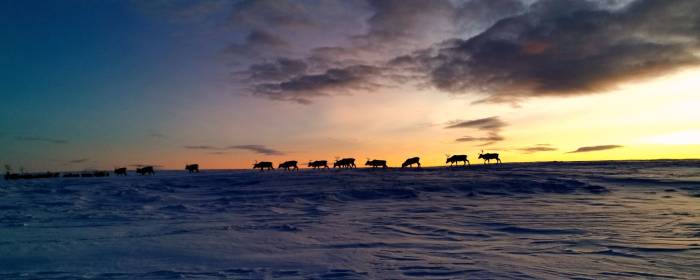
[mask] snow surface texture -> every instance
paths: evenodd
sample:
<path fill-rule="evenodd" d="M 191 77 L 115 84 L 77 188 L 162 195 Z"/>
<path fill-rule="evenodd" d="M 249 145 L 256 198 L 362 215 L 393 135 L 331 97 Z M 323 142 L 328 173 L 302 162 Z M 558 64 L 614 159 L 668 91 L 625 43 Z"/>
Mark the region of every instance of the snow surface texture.
<path fill-rule="evenodd" d="M 160 172 L 151 177 L 77 178 L 0 182 L 0 279 L 175 279 L 481 279 L 620 279 L 652 278 L 697 279 L 700 275 L 700 162 L 693 161 L 506 164 L 499 166 L 473 165 L 467 168 L 425 168 L 421 170 L 304 170 L 299 172 L 207 171 L 195 175 L 178 171 Z"/>

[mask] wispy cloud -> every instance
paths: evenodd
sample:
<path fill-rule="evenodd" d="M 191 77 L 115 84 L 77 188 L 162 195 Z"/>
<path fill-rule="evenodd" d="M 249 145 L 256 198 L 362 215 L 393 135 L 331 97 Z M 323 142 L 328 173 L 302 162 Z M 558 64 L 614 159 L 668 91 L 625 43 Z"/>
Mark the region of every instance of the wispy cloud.
<path fill-rule="evenodd" d="M 83 163 L 88 161 L 90 159 L 84 158 L 80 158 L 82 159 L 76 159 L 68 161 L 67 163 L 72 164 L 78 164 Z"/>
<path fill-rule="evenodd" d="M 227 150 L 226 146 L 221 148 L 212 146 L 204 145 L 187 145 L 183 147 L 187 149 L 198 150 Z"/>
<path fill-rule="evenodd" d="M 548 144 L 538 144 L 534 146 L 516 149 L 520 151 L 528 154 L 540 152 L 544 152 L 557 151 L 558 149 Z"/>
<path fill-rule="evenodd" d="M 260 145 L 239 145 L 235 146 L 231 146 L 231 148 L 246 150 L 248 150 L 256 153 L 268 155 L 282 155 L 286 154 L 282 152 L 277 150 Z"/>
<path fill-rule="evenodd" d="M 146 164 L 142 164 L 144 163 L 138 164 L 138 163 L 136 164 L 130 164 L 127 166 L 133 167 L 142 168 L 140 167 L 150 166 L 158 168 L 164 167 L 162 165 Z"/>
<path fill-rule="evenodd" d="M 598 146 L 591 146 L 581 147 L 574 151 L 568 152 L 569 153 L 575 153 L 592 152 L 606 150 L 614 149 L 624 147 L 620 145 L 600 145 Z"/>
<path fill-rule="evenodd" d="M 159 139 L 163 139 L 167 138 L 167 136 L 161 133 L 153 132 L 152 132 L 148 134 L 149 137 Z"/>
<path fill-rule="evenodd" d="M 504 140 L 504 138 L 498 135 L 492 134 L 486 137 L 473 137 L 469 136 L 461 137 L 455 140 L 455 141 L 460 142 L 465 142 L 484 141 L 495 142 Z"/>
<path fill-rule="evenodd" d="M 479 130 L 487 133 L 487 136 L 483 136 L 479 137 L 475 136 L 466 136 L 456 139 L 456 142 L 485 142 L 478 146 L 486 146 L 506 139 L 500 135 L 501 129 L 508 125 L 496 116 L 486 118 L 471 120 L 456 120 L 447 123 L 446 129 L 462 129 L 462 128 Z"/>
<path fill-rule="evenodd" d="M 15 138 L 17 141 L 34 142 L 40 142 L 54 144 L 67 144 L 68 142 L 67 140 L 52 138 L 46 137 L 26 136 L 18 136 Z"/>
<path fill-rule="evenodd" d="M 481 130 L 498 130 L 507 125 L 497 117 L 493 116 L 495 117 L 491 117 L 479 119 L 463 121 L 459 120 L 449 122 L 447 127 L 445 127 L 446 129 L 459 128 L 473 128 Z"/>
<path fill-rule="evenodd" d="M 189 145 L 183 147 L 187 149 L 198 150 L 204 150 L 211 151 L 212 154 L 223 154 L 227 151 L 234 150 L 245 150 L 254 152 L 259 154 L 270 155 L 284 155 L 285 153 L 263 145 L 234 145 L 222 147 L 211 146 L 207 145 Z"/>

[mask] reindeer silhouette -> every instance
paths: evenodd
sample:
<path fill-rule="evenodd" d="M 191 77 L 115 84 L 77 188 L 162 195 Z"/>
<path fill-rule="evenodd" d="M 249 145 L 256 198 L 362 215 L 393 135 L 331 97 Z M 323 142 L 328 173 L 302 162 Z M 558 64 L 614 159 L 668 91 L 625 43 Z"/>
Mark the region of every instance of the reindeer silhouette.
<path fill-rule="evenodd" d="M 413 157 L 405 160 L 402 164 L 401 168 L 403 168 L 408 167 L 406 166 L 412 167 L 413 164 L 417 164 L 417 168 L 420 168 L 421 166 L 419 157 Z"/>
<path fill-rule="evenodd" d="M 125 167 L 121 167 L 123 168 L 115 168 L 114 170 L 114 174 L 117 176 L 127 176 L 127 168 Z"/>
<path fill-rule="evenodd" d="M 380 167 L 384 168 L 388 168 L 386 160 L 371 160 L 367 159 L 365 166 L 370 166 L 373 168 Z"/>
<path fill-rule="evenodd" d="M 339 167 L 340 168 L 356 168 L 355 161 L 355 159 L 353 158 L 342 158 L 344 159 L 337 160 L 337 158 L 334 164 L 333 168 Z"/>
<path fill-rule="evenodd" d="M 253 169 L 261 168 L 259 169 L 262 171 L 265 169 L 270 170 L 274 170 L 272 162 L 268 162 L 264 161 L 262 162 L 258 162 L 256 161 L 253 166 Z"/>
<path fill-rule="evenodd" d="M 297 161 L 286 161 L 286 162 L 279 164 L 278 169 L 282 169 L 282 168 L 288 171 L 293 170 L 298 170 Z"/>
<path fill-rule="evenodd" d="M 499 154 L 497 153 L 485 153 L 484 155 L 483 150 L 482 150 L 478 158 L 480 159 L 484 159 L 484 164 L 490 163 L 490 160 L 495 159 L 496 161 L 496 163 L 502 163 L 499 157 Z"/>
<path fill-rule="evenodd" d="M 188 173 L 199 173 L 199 165 L 197 164 L 186 164 L 185 169 L 186 170 L 190 172 Z"/>
<path fill-rule="evenodd" d="M 316 169 L 319 168 L 326 167 L 324 168 L 329 168 L 328 163 L 326 160 L 322 160 L 312 161 L 310 160 L 308 164 L 307 163 L 308 167 Z"/>
<path fill-rule="evenodd" d="M 459 162 L 464 162 L 464 166 L 470 165 L 470 163 L 467 157 L 467 155 L 454 155 L 450 156 L 449 154 L 446 154 L 447 157 L 446 164 L 450 164 L 451 167 Z"/>
<path fill-rule="evenodd" d="M 144 166 L 144 167 L 136 169 L 136 173 L 140 175 L 153 175 L 155 174 L 153 166 Z"/>

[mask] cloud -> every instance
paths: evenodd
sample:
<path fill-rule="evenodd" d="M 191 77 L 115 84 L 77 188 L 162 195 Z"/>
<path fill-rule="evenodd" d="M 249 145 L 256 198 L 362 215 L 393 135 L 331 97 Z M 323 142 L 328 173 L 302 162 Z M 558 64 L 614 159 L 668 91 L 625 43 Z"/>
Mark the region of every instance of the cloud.
<path fill-rule="evenodd" d="M 67 163 L 72 164 L 78 164 L 83 163 L 88 161 L 90 159 L 84 158 L 80 158 L 82 159 L 76 159 L 68 161 Z"/>
<path fill-rule="evenodd" d="M 639 0 L 622 9 L 606 10 L 590 1 L 558 0 L 542 0 L 531 5 L 527 13 L 503 19 L 484 32 L 471 38 L 454 40 L 420 57 L 413 57 L 413 61 L 423 61 L 431 84 L 441 90 L 454 93 L 479 93 L 485 96 L 482 102 L 511 102 L 530 97 L 547 96 L 567 96 L 594 93 L 614 88 L 618 84 L 637 79 L 653 77 L 689 66 L 700 64 L 697 52 L 700 48 L 700 23 L 695 12 L 700 8 L 700 1 L 686 0 L 657 1 L 653 0 Z"/>
<path fill-rule="evenodd" d="M 481 130 L 499 130 L 507 125 L 507 124 L 499 119 L 499 117 L 490 117 L 486 118 L 464 121 L 453 121 L 448 124 L 447 129 L 458 128 L 473 128 Z"/>
<path fill-rule="evenodd" d="M 233 7 L 230 19 L 231 23 L 235 24 L 262 27 L 278 27 L 282 26 L 291 27 L 307 27 L 316 25 L 308 13 L 306 8 L 301 2 L 293 1 L 261 0 L 245 0 L 239 2 Z"/>
<path fill-rule="evenodd" d="M 53 138 L 43 137 L 22 136 L 18 136 L 15 138 L 17 141 L 32 142 L 41 142 L 53 144 L 66 144 L 69 142 L 66 140 Z"/>
<path fill-rule="evenodd" d="M 148 164 L 138 163 L 140 164 L 130 164 L 127 166 L 139 168 L 149 166 L 151 166 L 155 168 L 161 168 L 164 166 L 160 165 Z"/>
<path fill-rule="evenodd" d="M 402 48 L 404 44 L 412 44 L 419 43 L 428 39 L 430 35 L 443 34 L 452 27 L 451 21 L 454 14 L 454 7 L 449 0 L 433 0 L 429 1 L 419 0 L 385 0 L 381 1 L 369 1 L 370 6 L 373 11 L 373 15 L 366 21 L 369 28 L 367 33 L 356 37 L 354 39 L 363 40 L 365 44 L 375 47 L 380 47 L 384 44 L 391 44 L 392 48 Z"/>
<path fill-rule="evenodd" d="M 459 142 L 485 142 L 476 146 L 488 146 L 493 144 L 497 142 L 505 140 L 505 138 L 501 136 L 494 132 L 488 134 L 488 136 L 484 137 L 478 137 L 466 136 L 458 138 L 454 141 Z"/>
<path fill-rule="evenodd" d="M 235 146 L 231 146 L 231 148 L 238 149 L 248 150 L 257 153 L 267 155 L 284 155 L 285 153 L 260 145 L 239 145 Z"/>
<path fill-rule="evenodd" d="M 187 149 L 200 150 L 226 150 L 226 148 L 222 148 L 205 145 L 188 145 L 183 147 Z"/>
<path fill-rule="evenodd" d="M 573 153 L 592 152 L 606 150 L 614 149 L 623 147 L 624 146 L 616 145 L 601 145 L 599 146 L 591 146 L 581 147 L 574 151 L 573 151 L 567 153 Z"/>
<path fill-rule="evenodd" d="M 497 142 L 505 140 L 505 138 L 500 135 L 500 130 L 508 125 L 497 117 L 489 117 L 485 118 L 465 121 L 459 120 L 449 122 L 445 128 L 446 129 L 452 129 L 463 128 L 474 129 L 487 132 L 487 136 L 478 137 L 472 136 L 467 136 L 461 137 L 455 140 L 457 142 L 486 142 L 479 145 L 480 146 L 487 146 Z"/>
<path fill-rule="evenodd" d="M 268 31 L 259 29 L 253 29 L 246 37 L 242 43 L 235 43 L 228 46 L 224 51 L 224 53 L 232 56 L 237 59 L 242 58 L 248 59 L 253 58 L 262 58 L 266 52 L 274 52 L 279 53 L 285 51 L 289 45 L 289 43 L 280 37 Z M 239 64 L 239 60 L 233 63 L 235 64 Z"/>
<path fill-rule="evenodd" d="M 519 148 L 518 150 L 520 151 L 528 154 L 540 152 L 545 152 L 556 151 L 559 149 L 550 146 L 549 144 L 537 144 L 537 145 L 529 147 Z"/>
<path fill-rule="evenodd" d="M 656 77 L 687 67 L 700 65 L 700 23 L 696 11 L 700 9 L 700 0 L 605 0 L 447 0 L 315 1 L 244 0 L 240 1 L 213 1 L 207 5 L 196 3 L 173 4 L 169 1 L 154 6 L 174 9 L 182 14 L 211 15 L 227 14 L 224 25 L 234 33 L 221 37 L 237 39 L 224 51 L 234 57 L 233 68 L 244 94 L 309 105 L 315 98 L 360 91 L 372 91 L 398 84 L 420 88 L 428 86 L 446 93 L 474 95 L 481 99 L 474 103 L 515 103 L 530 98 L 551 96 L 564 97 L 604 92 L 631 81 Z"/>
<path fill-rule="evenodd" d="M 485 137 L 477 137 L 467 136 L 456 139 L 457 142 L 465 142 L 482 141 L 495 142 L 504 140 L 505 139 L 501 136 L 494 134 L 490 134 L 489 136 Z"/>
<path fill-rule="evenodd" d="M 261 145 L 234 145 L 223 147 L 218 147 L 206 145 L 189 145 L 183 147 L 187 149 L 212 151 L 209 153 L 218 155 L 225 154 L 225 152 L 236 149 L 241 150 L 246 150 L 254 152 L 259 154 L 270 155 L 283 155 L 286 153 Z"/>
<path fill-rule="evenodd" d="M 153 132 L 152 132 L 148 134 L 148 136 L 154 138 L 159 139 L 163 139 L 167 138 L 167 136 L 161 133 Z"/>
<path fill-rule="evenodd" d="M 474 0 L 468 1 L 461 4 L 456 11 L 455 18 L 456 24 L 463 34 L 470 37 L 483 31 L 501 19 L 515 15 L 522 12 L 526 9 L 526 5 L 522 1 L 514 0 Z"/>
<path fill-rule="evenodd" d="M 312 98 L 322 96 L 330 96 L 336 94 L 350 93 L 357 90 L 368 90 L 377 88 L 379 85 L 377 81 L 382 74 L 381 69 L 370 65 L 355 65 L 350 67 L 329 69 L 320 74 L 312 74 L 297 76 L 286 81 L 271 83 L 263 83 L 254 85 L 253 90 L 254 95 L 263 96 L 275 100 L 293 101 L 302 104 L 310 104 Z"/>
<path fill-rule="evenodd" d="M 303 60 L 286 58 L 278 58 L 272 62 L 260 63 L 251 65 L 246 73 L 251 81 L 259 82 L 274 81 L 281 81 L 305 74 L 308 66 Z"/>
<path fill-rule="evenodd" d="M 274 44 L 276 49 L 255 46 L 249 38 L 243 44 L 234 44 L 228 49 L 228 53 L 240 53 L 248 58 L 255 57 L 265 61 L 252 64 L 238 74 L 246 78 L 240 81 L 247 84 L 247 93 L 274 100 L 292 101 L 301 104 L 310 104 L 314 98 L 361 91 L 365 92 L 415 81 L 412 73 L 403 73 L 401 69 L 385 68 L 388 58 L 422 49 L 461 33 L 457 26 L 472 26 L 476 21 L 465 18 L 471 11 L 475 13 L 484 12 L 494 17 L 488 21 L 494 21 L 501 17 L 509 15 L 523 5 L 516 0 L 472 0 L 458 3 L 447 0 L 384 0 L 380 1 L 322 1 L 317 3 L 274 1 L 244 1 L 245 8 L 235 12 L 238 24 L 242 24 L 270 34 L 288 34 L 280 31 L 292 28 L 297 38 L 288 38 L 288 44 Z M 295 67 L 287 68 L 278 61 L 270 62 L 270 56 L 293 55 L 308 53 L 306 57 L 283 57 L 288 62 L 295 61 Z M 298 37 L 315 38 L 300 43 Z M 336 35 L 347 33 L 345 38 Z"/>

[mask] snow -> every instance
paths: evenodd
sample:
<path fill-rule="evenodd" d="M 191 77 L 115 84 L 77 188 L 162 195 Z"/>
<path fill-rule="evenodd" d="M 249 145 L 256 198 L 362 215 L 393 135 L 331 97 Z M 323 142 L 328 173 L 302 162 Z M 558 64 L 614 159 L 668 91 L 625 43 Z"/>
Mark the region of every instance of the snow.
<path fill-rule="evenodd" d="M 193 175 L 180 171 L 162 171 L 153 176 L 42 179 L 19 181 L 0 181 L 0 279 L 173 279 L 484 279 L 611 279 L 660 278 L 697 279 L 700 269 L 700 161 L 634 161 L 626 162 L 535 163 L 445 168 L 370 170 L 303 170 L 298 172 L 237 170 L 208 171 Z"/>

